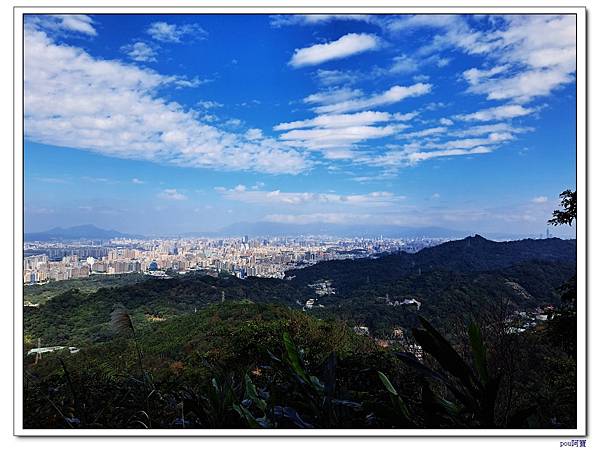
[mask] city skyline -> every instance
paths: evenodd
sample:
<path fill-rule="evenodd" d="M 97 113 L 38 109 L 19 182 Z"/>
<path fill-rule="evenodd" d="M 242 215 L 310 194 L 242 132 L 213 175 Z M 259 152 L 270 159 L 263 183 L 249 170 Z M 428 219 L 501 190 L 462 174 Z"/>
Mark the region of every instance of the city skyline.
<path fill-rule="evenodd" d="M 27 232 L 89 223 L 123 232 L 144 234 L 213 231 L 236 222 L 266 221 L 284 224 L 372 224 L 416 227 L 436 226 L 469 231 L 541 234 L 564 189 L 575 188 L 575 17 L 566 15 L 446 16 L 214 15 L 106 15 L 32 16 L 25 20 L 25 226 Z M 553 235 L 573 237 L 574 230 L 552 229 Z"/>

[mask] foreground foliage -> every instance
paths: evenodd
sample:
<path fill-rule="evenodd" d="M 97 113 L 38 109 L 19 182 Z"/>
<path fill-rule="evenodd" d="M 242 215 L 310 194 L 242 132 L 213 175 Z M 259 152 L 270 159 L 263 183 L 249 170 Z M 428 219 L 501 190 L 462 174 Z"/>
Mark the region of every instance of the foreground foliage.
<path fill-rule="evenodd" d="M 74 355 L 59 352 L 45 357 L 36 365 L 30 357 L 25 363 L 25 426 L 39 428 L 268 428 L 428 428 L 571 427 L 574 423 L 574 361 L 566 352 L 548 344 L 549 328 L 507 338 L 518 342 L 502 342 L 502 346 L 517 347 L 515 371 L 503 363 L 491 332 L 472 323 L 468 328 L 464 352 L 460 344 L 453 344 L 422 317 L 415 317 L 419 325 L 411 332 L 426 354 L 420 359 L 403 346 L 379 348 L 371 338 L 356 335 L 344 322 L 317 319 L 303 313 L 279 306 L 245 303 L 214 305 L 198 312 L 155 323 L 142 332 L 136 329 L 136 320 L 120 307 L 114 308 L 112 339 L 85 348 Z M 539 372 L 552 375 L 540 379 Z"/>

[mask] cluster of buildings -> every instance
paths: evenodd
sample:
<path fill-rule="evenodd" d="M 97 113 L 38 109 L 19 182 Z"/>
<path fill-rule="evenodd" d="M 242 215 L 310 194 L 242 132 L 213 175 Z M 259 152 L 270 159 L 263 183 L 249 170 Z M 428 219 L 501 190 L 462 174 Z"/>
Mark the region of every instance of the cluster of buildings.
<path fill-rule="evenodd" d="M 35 284 L 86 277 L 92 274 L 112 275 L 130 273 L 146 273 L 150 275 L 159 276 L 172 272 L 183 273 L 194 270 L 202 270 L 210 274 L 229 273 L 241 278 L 256 277 L 284 278 L 286 270 L 304 267 L 322 261 L 371 257 L 386 252 L 402 250 L 415 251 L 426 246 L 434 245 L 434 241 L 408 241 L 396 239 L 342 239 L 292 238 L 250 239 L 245 235 L 243 238 L 215 239 L 204 238 L 176 239 L 115 239 L 102 243 L 26 243 L 24 263 L 24 284 Z M 330 292 L 331 286 L 325 284 L 317 289 L 325 293 Z"/>
<path fill-rule="evenodd" d="M 545 322 L 552 318 L 555 312 L 555 307 L 552 305 L 548 305 L 541 307 L 536 307 L 535 309 L 526 311 L 515 311 L 512 316 L 506 319 L 506 323 L 508 326 L 507 330 L 509 334 L 521 333 L 535 327 L 540 323 Z"/>
<path fill-rule="evenodd" d="M 422 347 L 407 336 L 404 329 L 399 327 L 393 329 L 391 335 L 384 339 L 380 338 L 374 338 L 374 342 L 379 346 L 383 348 L 387 348 L 393 346 L 400 348 L 404 351 L 412 354 L 419 360 L 423 360 L 423 355 L 424 355 Z M 353 331 L 357 334 L 363 336 L 370 336 L 370 331 L 368 327 L 363 325 L 358 325 L 353 327 Z"/>

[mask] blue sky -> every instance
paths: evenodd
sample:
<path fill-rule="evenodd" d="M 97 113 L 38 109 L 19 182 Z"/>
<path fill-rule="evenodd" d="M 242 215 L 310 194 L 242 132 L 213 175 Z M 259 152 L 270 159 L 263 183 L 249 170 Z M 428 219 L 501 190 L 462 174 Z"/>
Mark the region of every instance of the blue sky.
<path fill-rule="evenodd" d="M 270 221 L 288 223 L 396 224 L 406 226 L 441 226 L 459 230 L 524 234 L 541 234 L 562 190 L 575 187 L 575 16 L 501 16 L 419 15 L 338 16 L 318 15 L 71 15 L 67 16 L 27 16 L 25 29 L 25 226 L 28 232 L 87 223 L 128 232 L 151 234 L 214 230 L 239 221 Z M 560 235 L 574 235 L 574 229 L 555 230 Z"/>

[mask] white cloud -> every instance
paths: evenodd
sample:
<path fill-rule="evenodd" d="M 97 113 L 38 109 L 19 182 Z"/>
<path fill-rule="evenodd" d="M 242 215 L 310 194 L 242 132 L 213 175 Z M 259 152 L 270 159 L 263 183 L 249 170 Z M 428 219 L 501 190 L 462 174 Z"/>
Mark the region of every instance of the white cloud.
<path fill-rule="evenodd" d="M 416 72 L 420 66 L 419 62 L 415 59 L 409 56 L 405 55 L 401 55 L 393 58 L 393 62 L 392 66 L 388 69 L 390 73 L 397 74 L 404 74 L 409 73 Z"/>
<path fill-rule="evenodd" d="M 187 196 L 177 191 L 177 189 L 165 189 L 159 193 L 158 196 L 159 198 L 167 200 L 181 201 L 187 199 Z"/>
<path fill-rule="evenodd" d="M 132 60 L 140 62 L 156 62 L 156 53 L 152 47 L 145 43 L 140 41 L 121 47 L 121 50 L 129 56 Z"/>
<path fill-rule="evenodd" d="M 314 108 L 314 111 L 320 114 L 351 112 L 361 110 L 397 103 L 406 98 L 420 96 L 431 92 L 431 84 L 418 83 L 410 86 L 401 86 L 397 85 L 392 87 L 385 92 L 365 97 L 357 97 L 335 103 L 327 104 L 322 104 Z"/>
<path fill-rule="evenodd" d="M 557 87 L 568 83 L 574 80 L 574 77 L 567 71 L 555 69 L 542 69 L 540 70 L 528 70 L 510 77 L 504 78 L 486 78 L 485 80 L 470 86 L 469 92 L 481 94 L 485 94 L 488 100 L 502 100 L 509 99 L 516 102 L 529 102 L 533 97 L 547 96 Z"/>
<path fill-rule="evenodd" d="M 321 150 L 327 159 L 351 159 L 356 155 L 349 149 L 356 144 L 367 140 L 383 138 L 397 133 L 405 129 L 407 125 L 398 122 L 408 121 L 416 116 L 415 112 L 403 114 L 372 111 L 364 111 L 359 113 L 349 114 L 341 114 L 321 115 L 310 119 L 278 124 L 273 130 L 286 132 L 280 135 L 280 139 L 296 146 L 313 150 Z M 372 126 L 379 123 L 388 123 L 393 122 L 385 126 Z"/>
<path fill-rule="evenodd" d="M 445 118 L 441 118 L 439 122 L 443 125 L 446 126 L 450 126 L 454 124 L 454 123 L 451 119 Z"/>
<path fill-rule="evenodd" d="M 398 137 L 409 139 L 412 138 L 420 138 L 438 135 L 447 131 L 447 127 L 434 127 L 430 128 L 400 135 Z"/>
<path fill-rule="evenodd" d="M 264 220 L 272 222 L 282 223 L 301 224 L 325 223 L 332 224 L 364 223 L 372 218 L 372 215 L 368 214 L 354 213 L 337 213 L 320 213 L 298 214 L 270 214 L 265 216 Z"/>
<path fill-rule="evenodd" d="M 281 14 L 270 16 L 270 25 L 277 28 L 284 26 L 297 25 L 313 25 L 329 23 L 336 20 L 341 21 L 360 21 L 369 23 L 374 21 L 374 17 L 369 15 L 353 14 L 341 14 L 337 15 L 333 14 L 312 14 L 308 15 L 290 14 Z"/>
<path fill-rule="evenodd" d="M 351 126 L 339 128 L 323 128 L 301 129 L 295 129 L 282 134 L 279 138 L 285 141 L 293 141 L 296 146 L 303 146 L 310 149 L 325 149 L 332 148 L 336 149 L 345 148 L 366 140 L 383 138 L 397 133 L 406 127 L 406 125 L 389 125 L 384 127 L 366 126 Z M 347 152 L 342 154 L 350 158 L 352 154 Z M 341 159 L 339 152 L 336 159 Z M 334 152 L 329 155 L 336 155 Z"/>
<path fill-rule="evenodd" d="M 93 26 L 94 22 L 90 16 L 78 14 L 70 14 L 62 15 L 36 15 L 26 16 L 26 24 L 36 27 L 40 27 L 50 31 L 64 31 L 85 34 L 91 36 L 96 36 L 97 34 L 96 30 Z"/>
<path fill-rule="evenodd" d="M 449 29 L 456 26 L 461 20 L 460 16 L 452 15 L 430 14 L 421 14 L 423 15 L 401 16 L 392 17 L 387 23 L 386 27 L 389 32 L 400 32 L 411 31 L 423 27 L 430 28 Z"/>
<path fill-rule="evenodd" d="M 481 138 L 473 138 L 453 140 L 442 142 L 429 142 L 423 145 L 424 148 L 431 149 L 435 148 L 442 149 L 466 149 L 483 146 L 497 145 L 501 143 L 513 140 L 514 136 L 510 133 L 490 133 L 487 137 Z"/>
<path fill-rule="evenodd" d="M 146 31 L 154 39 L 162 42 L 171 43 L 181 43 L 184 38 L 190 41 L 196 41 L 206 39 L 208 33 L 200 26 L 196 24 L 187 24 L 181 25 L 171 24 L 164 22 L 153 22 Z"/>
<path fill-rule="evenodd" d="M 361 34 L 351 33 L 341 37 L 337 40 L 322 44 L 316 44 L 312 46 L 295 50 L 289 64 L 294 67 L 300 67 L 320 64 L 329 61 L 344 58 L 371 50 L 376 50 L 380 45 L 380 41 L 377 36 L 370 34 Z"/>
<path fill-rule="evenodd" d="M 283 205 L 322 204 L 335 204 L 351 206 L 377 207 L 388 206 L 405 198 L 402 196 L 398 196 L 390 192 L 380 191 L 363 194 L 356 194 L 344 195 L 333 193 L 291 192 L 283 192 L 279 190 L 268 191 L 258 190 L 249 190 L 243 185 L 239 185 L 234 188 L 228 189 L 220 187 L 214 189 L 227 200 L 233 200 L 253 204 L 279 204 Z"/>
<path fill-rule="evenodd" d="M 252 128 L 247 131 L 245 135 L 246 138 L 251 141 L 259 140 L 264 138 L 262 131 L 262 130 L 256 128 Z"/>
<path fill-rule="evenodd" d="M 538 196 L 536 197 L 535 197 L 531 200 L 533 203 L 540 204 L 547 203 L 548 201 L 548 197 L 544 196 Z"/>
<path fill-rule="evenodd" d="M 489 108 L 468 114 L 458 115 L 455 117 L 460 120 L 471 121 L 489 121 L 509 119 L 529 115 L 537 110 L 533 108 L 527 108 L 517 104 L 510 104 Z"/>
<path fill-rule="evenodd" d="M 474 126 L 467 128 L 453 131 L 447 134 L 459 137 L 474 136 L 478 136 L 491 133 L 507 133 L 516 134 L 531 131 L 534 129 L 527 127 L 517 127 L 510 124 L 501 122 L 501 123 L 481 125 Z"/>
<path fill-rule="evenodd" d="M 311 163 L 302 152 L 269 138 L 250 141 L 242 135 L 228 132 L 203 122 L 194 110 L 185 110 L 180 104 L 160 98 L 157 93 L 160 87 L 180 84 L 182 77 L 164 76 L 154 71 L 110 60 L 96 59 L 77 47 L 56 44 L 43 32 L 29 27 L 25 32 L 24 65 L 24 89 L 25 136 L 30 140 L 46 144 L 87 150 L 115 157 L 148 161 L 190 167 L 207 167 L 224 170 L 250 170 L 268 173 L 299 173 L 310 167 Z"/>
<path fill-rule="evenodd" d="M 429 151 L 392 151 L 380 156 L 373 158 L 370 162 L 372 165 L 384 167 L 391 169 L 412 166 L 424 161 L 435 158 L 457 156 L 473 155 L 491 153 L 494 149 L 484 146 L 481 146 L 470 149 L 452 149 Z"/>
<path fill-rule="evenodd" d="M 479 55 L 484 56 L 486 69 L 474 68 L 468 70 L 463 74 L 469 85 L 469 92 L 486 95 L 489 100 L 500 100 L 505 99 L 514 102 L 524 103 L 538 97 L 548 96 L 556 89 L 574 81 L 576 54 L 576 24 L 574 15 L 523 14 L 521 15 L 487 16 L 480 18 L 493 26 L 488 30 L 469 26 L 469 21 L 475 19 L 457 15 L 419 15 L 392 19 L 387 22 L 387 29 L 392 32 L 409 32 L 423 27 L 439 30 L 430 43 L 416 51 L 416 55 L 422 58 L 449 48 L 455 48 L 471 55 Z"/>
<path fill-rule="evenodd" d="M 318 69 L 315 75 L 318 82 L 325 86 L 338 85 L 349 85 L 355 83 L 360 80 L 360 75 L 356 72 L 350 71 L 334 70 Z"/>
<path fill-rule="evenodd" d="M 312 119 L 283 123 L 276 125 L 273 130 L 279 131 L 283 131 L 301 128 L 315 127 L 324 128 L 344 128 L 352 126 L 358 126 L 371 125 L 380 122 L 388 122 L 394 120 L 409 120 L 414 117 L 417 113 L 399 114 L 392 114 L 385 112 L 367 111 L 351 114 L 341 114 L 321 115 Z"/>
<path fill-rule="evenodd" d="M 467 70 L 463 72 L 463 76 L 466 81 L 472 86 L 480 85 L 481 81 L 486 80 L 498 74 L 505 72 L 510 67 L 507 65 L 503 65 L 499 66 L 496 66 L 486 70 L 481 70 L 476 68 L 472 68 Z"/>
<path fill-rule="evenodd" d="M 470 85 L 469 92 L 486 95 L 489 100 L 509 99 L 515 102 L 526 103 L 537 97 L 549 96 L 554 90 L 575 80 L 576 58 L 576 28 L 575 15 L 517 15 L 503 17 L 506 23 L 504 28 L 487 33 L 487 38 L 494 49 L 487 57 L 503 64 L 488 70 L 471 69 L 465 72 L 465 76 Z"/>
<path fill-rule="evenodd" d="M 134 184 L 145 184 L 145 182 L 144 181 L 137 178 L 132 178 L 131 182 Z"/>
<path fill-rule="evenodd" d="M 345 87 L 344 88 L 330 89 L 309 95 L 303 99 L 304 103 L 310 104 L 327 105 L 342 102 L 362 96 L 362 91 L 358 89 L 352 89 Z"/>
<path fill-rule="evenodd" d="M 210 109 L 219 108 L 224 106 L 223 104 L 218 102 L 209 100 L 204 100 L 206 101 L 200 101 L 196 104 L 200 107 L 204 109 Z"/>

